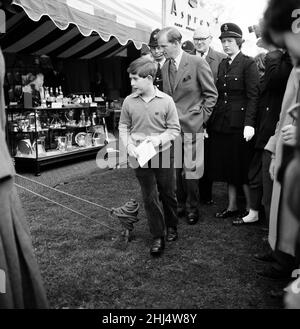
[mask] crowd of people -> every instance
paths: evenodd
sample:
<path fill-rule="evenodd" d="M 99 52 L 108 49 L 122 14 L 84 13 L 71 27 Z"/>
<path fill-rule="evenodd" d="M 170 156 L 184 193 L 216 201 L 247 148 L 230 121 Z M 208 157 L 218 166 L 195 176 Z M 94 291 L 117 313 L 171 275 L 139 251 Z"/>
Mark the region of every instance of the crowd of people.
<path fill-rule="evenodd" d="M 271 279 L 290 280 L 299 266 L 300 231 L 299 226 L 300 177 L 299 154 L 299 132 L 297 138 L 297 126 L 300 95 L 299 85 L 300 75 L 300 32 L 293 12 L 300 9 L 300 0 L 270 0 L 261 23 L 262 35 L 260 43 L 266 50 L 253 58 L 242 53 L 243 33 L 237 23 L 222 24 L 219 38 L 224 52 L 220 53 L 211 48 L 212 36 L 208 25 L 203 25 L 194 30 L 193 41 L 183 41 L 179 30 L 174 27 L 153 30 L 149 43 L 150 53 L 135 60 L 128 69 L 133 93 L 125 99 L 122 109 L 119 127 L 120 135 L 130 157 L 139 159 L 139 145 L 145 141 L 152 143 L 156 151 L 154 158 L 141 168 L 138 164 L 134 169 L 141 188 L 146 213 L 153 240 L 150 250 L 151 256 L 160 256 L 165 248 L 165 241 L 171 242 L 180 238 L 177 229 L 178 217 L 185 217 L 188 224 L 195 225 L 201 217 L 200 200 L 207 204 L 213 204 L 213 182 L 226 182 L 228 189 L 228 202 L 226 207 L 215 214 L 216 219 L 232 218 L 232 224 L 236 226 L 253 225 L 264 221 L 268 228 L 269 252 L 255 254 L 253 259 L 266 263 L 266 268 L 257 274 Z M 300 307 L 299 296 L 289 286 L 286 307 Z M 243 207 L 237 202 L 241 195 L 244 199 Z M 167 157 L 169 168 L 163 165 Z M 162 178 L 167 177 L 167 182 Z"/>

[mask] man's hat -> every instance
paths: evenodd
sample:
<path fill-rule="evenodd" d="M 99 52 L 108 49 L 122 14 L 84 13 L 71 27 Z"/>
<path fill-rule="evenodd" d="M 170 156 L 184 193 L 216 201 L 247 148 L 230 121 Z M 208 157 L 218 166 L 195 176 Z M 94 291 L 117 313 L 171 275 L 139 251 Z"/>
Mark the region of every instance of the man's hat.
<path fill-rule="evenodd" d="M 158 29 L 156 29 L 153 31 L 152 32 L 150 36 L 149 45 L 148 43 L 149 47 L 156 47 L 158 46 L 157 35 L 160 30 L 161 29 L 156 28 Z"/>
<path fill-rule="evenodd" d="M 194 55 L 196 52 L 193 42 L 192 42 L 188 40 L 184 42 L 183 41 L 182 48 L 183 50 L 188 53 Z"/>
<path fill-rule="evenodd" d="M 221 32 L 220 39 L 228 37 L 238 38 L 242 38 L 242 31 L 239 26 L 233 23 L 226 23 L 221 25 Z"/>

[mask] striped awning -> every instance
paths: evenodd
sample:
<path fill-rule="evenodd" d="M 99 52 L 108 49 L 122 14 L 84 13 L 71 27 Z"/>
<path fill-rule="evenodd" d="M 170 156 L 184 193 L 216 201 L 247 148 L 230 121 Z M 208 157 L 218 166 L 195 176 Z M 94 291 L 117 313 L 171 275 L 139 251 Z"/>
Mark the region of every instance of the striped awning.
<path fill-rule="evenodd" d="M 63 58 L 74 57 L 84 59 L 89 59 L 100 55 L 104 57 L 121 52 L 132 41 L 137 49 L 141 48 L 143 43 L 147 44 L 152 30 L 161 26 L 161 18 L 156 14 L 148 10 L 137 7 L 133 4 L 120 0 L 13 0 L 15 13 L 7 13 L 6 31 L 1 40 L 2 50 L 7 53 L 22 53 L 53 56 Z"/>

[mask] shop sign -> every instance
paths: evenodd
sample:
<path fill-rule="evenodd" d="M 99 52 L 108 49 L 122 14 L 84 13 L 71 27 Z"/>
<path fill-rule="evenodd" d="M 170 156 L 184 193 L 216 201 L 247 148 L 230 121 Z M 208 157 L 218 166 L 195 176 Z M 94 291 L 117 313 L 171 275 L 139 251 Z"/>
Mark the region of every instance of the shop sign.
<path fill-rule="evenodd" d="M 165 14 L 164 22 L 164 26 L 171 26 L 175 27 L 180 31 L 183 36 L 183 39 L 192 39 L 193 33 L 196 28 L 204 24 L 208 24 L 209 18 L 207 11 L 200 6 L 200 0 L 165 0 L 164 5 L 164 16 Z"/>

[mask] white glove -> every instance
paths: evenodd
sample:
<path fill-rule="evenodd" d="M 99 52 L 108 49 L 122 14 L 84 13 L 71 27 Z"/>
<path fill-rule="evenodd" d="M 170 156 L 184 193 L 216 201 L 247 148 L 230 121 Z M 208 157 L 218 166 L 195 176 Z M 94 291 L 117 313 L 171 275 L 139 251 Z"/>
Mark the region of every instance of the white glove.
<path fill-rule="evenodd" d="M 248 141 L 250 141 L 254 135 L 255 133 L 255 131 L 253 127 L 249 126 L 245 126 L 244 129 L 243 135 L 245 140 Z"/>
<path fill-rule="evenodd" d="M 138 154 L 136 152 L 136 148 L 133 144 L 129 144 L 127 147 L 127 151 L 130 156 L 137 158 L 138 156 Z"/>
<path fill-rule="evenodd" d="M 161 143 L 161 140 L 159 136 L 148 136 L 146 139 L 147 142 L 151 142 L 152 143 L 154 147 L 158 147 Z"/>
<path fill-rule="evenodd" d="M 208 138 L 209 136 L 207 132 L 207 129 L 204 128 L 204 138 Z"/>

